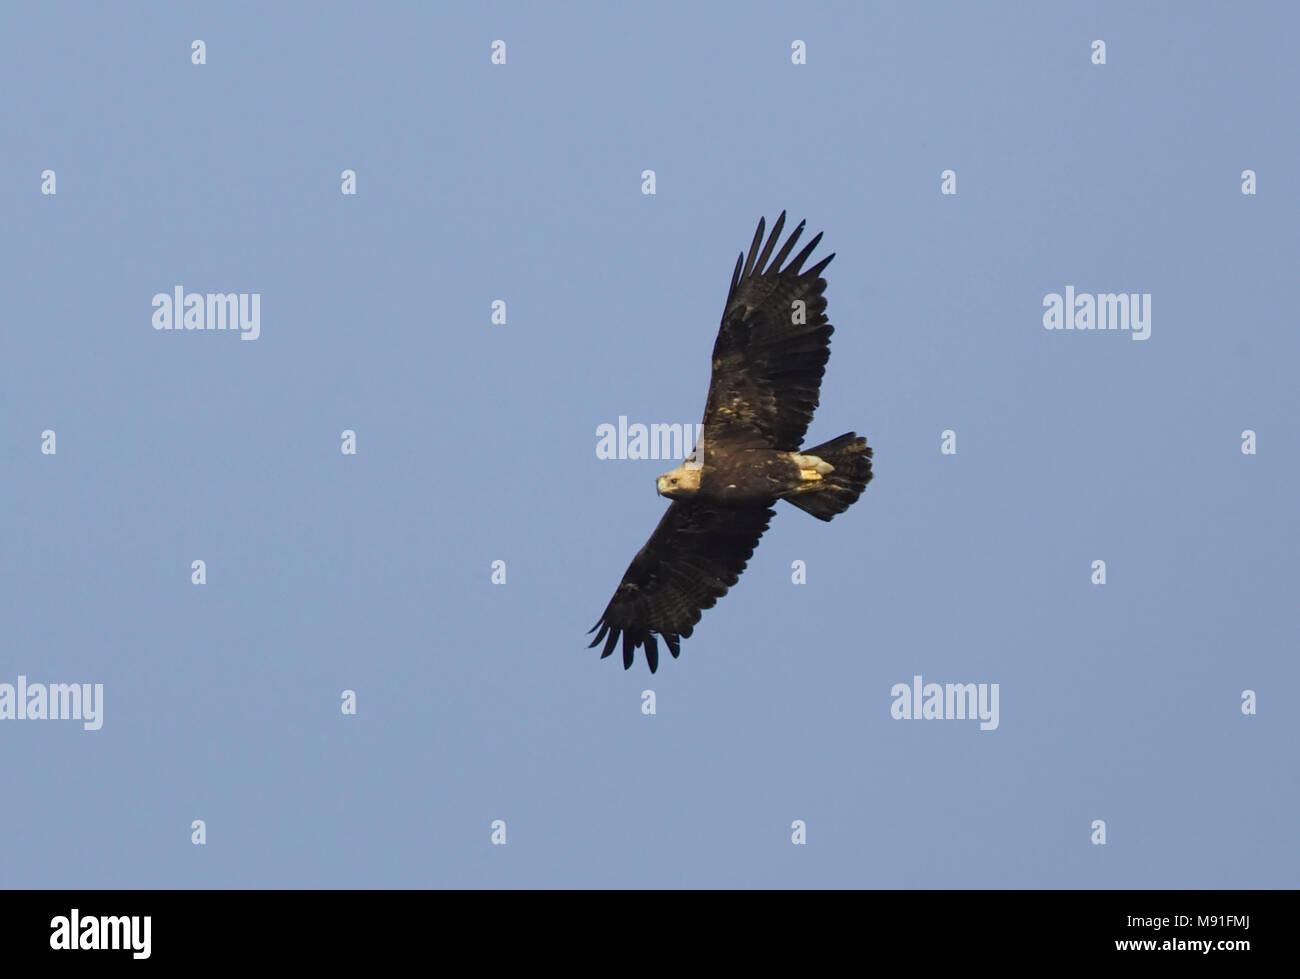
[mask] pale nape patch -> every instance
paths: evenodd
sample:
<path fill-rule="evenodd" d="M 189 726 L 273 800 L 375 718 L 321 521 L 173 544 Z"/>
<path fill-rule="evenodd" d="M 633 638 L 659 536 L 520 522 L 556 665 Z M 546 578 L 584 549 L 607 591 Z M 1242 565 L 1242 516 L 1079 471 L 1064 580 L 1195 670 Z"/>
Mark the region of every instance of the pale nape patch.
<path fill-rule="evenodd" d="M 671 490 L 678 490 L 699 491 L 702 467 L 689 461 L 675 469 L 658 477 L 657 482 L 661 493 Z"/>

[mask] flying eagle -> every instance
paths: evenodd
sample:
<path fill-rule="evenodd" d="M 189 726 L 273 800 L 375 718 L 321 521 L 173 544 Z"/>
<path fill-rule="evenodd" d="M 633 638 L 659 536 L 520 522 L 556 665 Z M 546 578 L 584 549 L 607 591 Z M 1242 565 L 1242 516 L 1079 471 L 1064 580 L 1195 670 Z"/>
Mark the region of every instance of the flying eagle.
<path fill-rule="evenodd" d="M 704 611 L 737 582 L 781 498 L 826 522 L 856 501 L 872 477 L 872 449 L 853 431 L 807 450 L 799 448 L 819 402 L 819 392 L 833 330 L 825 314 L 825 280 L 819 276 L 835 255 L 828 256 L 806 271 L 800 270 L 823 236 L 818 234 L 782 268 L 805 226 L 803 221 L 772 257 L 786 219 L 783 211 L 763 244 L 764 222 L 761 218 L 748 254 L 737 259 L 712 357 L 712 373 L 699 444 L 683 465 L 657 478 L 657 491 L 673 500 L 649 540 L 635 556 L 594 630 L 599 630 L 589 649 L 605 641 L 602 658 L 610 656 L 622 637 L 623 666 L 630 669 L 636 648 L 643 646 L 651 674 L 658 668 L 658 635 L 676 659 L 682 637 L 689 637 Z"/>

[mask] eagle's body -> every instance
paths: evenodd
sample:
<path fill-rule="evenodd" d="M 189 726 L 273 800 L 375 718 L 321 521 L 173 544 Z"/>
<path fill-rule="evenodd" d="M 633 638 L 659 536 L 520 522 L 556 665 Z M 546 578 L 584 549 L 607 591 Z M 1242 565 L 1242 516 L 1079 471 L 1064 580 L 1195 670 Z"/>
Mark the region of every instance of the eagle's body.
<path fill-rule="evenodd" d="M 689 462 L 662 477 L 658 487 L 660 494 L 675 499 L 684 499 L 730 506 L 767 506 L 785 495 L 798 489 L 804 480 L 803 471 L 793 460 L 792 453 L 769 449 L 752 448 L 720 453 L 718 457 L 698 467 Z"/>
<path fill-rule="evenodd" d="M 713 369 L 700 443 L 685 464 L 658 478 L 657 491 L 673 500 L 648 542 L 635 557 L 595 629 L 600 628 L 592 647 L 605 640 L 602 658 L 611 654 L 621 635 L 624 667 L 630 668 L 636 648 L 644 646 L 651 673 L 658 667 L 657 635 L 677 657 L 681 638 L 690 635 L 702 612 L 735 584 L 774 513 L 771 507 L 782 498 L 826 522 L 852 505 L 871 479 L 871 448 L 852 432 L 810 449 L 799 448 L 816 407 L 833 329 L 825 316 L 824 281 L 820 276 L 833 254 L 804 273 L 800 270 L 822 236 L 818 234 L 785 268 L 781 267 L 804 227 L 801 222 L 768 265 L 786 217 L 783 212 L 762 250 L 764 223 L 761 219 L 747 258 L 738 259 L 713 354 Z"/>

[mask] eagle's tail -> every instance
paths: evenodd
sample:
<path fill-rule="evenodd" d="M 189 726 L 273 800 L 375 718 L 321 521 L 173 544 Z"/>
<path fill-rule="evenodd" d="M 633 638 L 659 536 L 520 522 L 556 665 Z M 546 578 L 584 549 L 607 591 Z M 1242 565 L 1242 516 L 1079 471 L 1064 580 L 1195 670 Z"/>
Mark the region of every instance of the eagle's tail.
<path fill-rule="evenodd" d="M 865 438 L 850 432 L 821 445 L 799 450 L 802 456 L 812 456 L 833 467 L 818 480 L 806 482 L 784 497 L 787 501 L 824 521 L 829 521 L 836 515 L 845 511 L 856 501 L 872 478 L 871 460 L 873 453 Z"/>

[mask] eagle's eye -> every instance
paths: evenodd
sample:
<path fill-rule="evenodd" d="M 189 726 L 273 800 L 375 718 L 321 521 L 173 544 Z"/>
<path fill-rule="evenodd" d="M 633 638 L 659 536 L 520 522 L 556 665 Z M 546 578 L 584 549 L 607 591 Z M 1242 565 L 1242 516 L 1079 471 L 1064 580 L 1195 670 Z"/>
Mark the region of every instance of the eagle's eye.
<path fill-rule="evenodd" d="M 678 479 L 675 477 L 670 477 L 670 484 L 674 486 L 678 485 Z"/>

